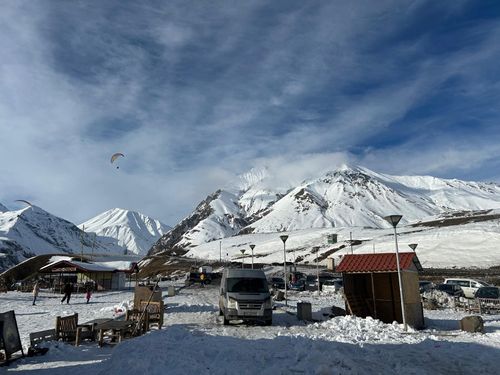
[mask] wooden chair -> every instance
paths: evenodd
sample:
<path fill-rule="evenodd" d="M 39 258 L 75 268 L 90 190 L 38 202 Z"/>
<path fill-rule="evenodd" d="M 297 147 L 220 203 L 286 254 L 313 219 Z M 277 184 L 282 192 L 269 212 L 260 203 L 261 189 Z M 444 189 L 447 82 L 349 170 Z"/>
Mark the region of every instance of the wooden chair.
<path fill-rule="evenodd" d="M 135 310 L 126 310 L 126 321 L 131 321 L 135 322 L 136 326 L 132 332 L 133 335 L 142 335 L 148 330 L 149 326 L 149 315 L 147 312 L 143 314 L 142 310 L 133 309 Z"/>
<path fill-rule="evenodd" d="M 56 326 L 55 330 L 56 336 L 56 340 L 69 341 L 76 341 L 76 337 L 78 325 L 78 314 L 76 313 L 73 315 L 63 317 L 57 316 L 56 319 Z"/>
<path fill-rule="evenodd" d="M 156 302 L 149 302 L 145 301 L 141 301 L 140 306 L 140 311 L 142 312 L 146 309 L 148 317 L 148 322 L 147 326 L 149 331 L 151 326 L 156 324 L 160 330 L 163 324 L 164 314 L 164 301 Z"/>

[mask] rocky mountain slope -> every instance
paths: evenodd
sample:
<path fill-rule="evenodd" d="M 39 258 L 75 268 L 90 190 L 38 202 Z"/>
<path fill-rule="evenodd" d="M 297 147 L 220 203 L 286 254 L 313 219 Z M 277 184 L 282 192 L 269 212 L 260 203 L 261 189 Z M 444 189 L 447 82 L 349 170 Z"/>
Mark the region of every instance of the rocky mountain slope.
<path fill-rule="evenodd" d="M 316 179 L 312 179 L 290 189 L 284 188 L 277 188 L 270 182 L 272 175 L 265 171 L 252 172 L 244 175 L 239 183 L 212 194 L 196 208 L 192 214 L 159 239 L 149 252 L 151 254 L 166 252 L 185 253 L 192 247 L 214 240 L 239 234 L 280 232 L 319 228 L 353 227 L 388 228 L 389 224 L 382 218 L 387 215 L 397 213 L 404 215 L 401 225 L 418 221 L 430 216 L 457 211 L 468 211 L 500 208 L 500 185 L 492 183 L 469 182 L 453 179 L 442 179 L 429 176 L 395 176 L 378 173 L 365 168 L 344 166 Z"/>

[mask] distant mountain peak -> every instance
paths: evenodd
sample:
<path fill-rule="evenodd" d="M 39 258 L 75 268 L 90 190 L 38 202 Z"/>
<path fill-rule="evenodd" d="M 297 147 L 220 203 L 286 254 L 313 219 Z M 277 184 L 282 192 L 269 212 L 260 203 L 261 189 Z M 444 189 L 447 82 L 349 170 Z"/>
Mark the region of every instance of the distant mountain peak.
<path fill-rule="evenodd" d="M 123 254 L 124 249 L 117 245 L 116 241 L 110 238 L 96 237 L 96 238 L 85 235 L 75 224 L 54 215 L 36 206 L 28 206 L 19 210 L 0 213 L 0 253 L 4 256 L 0 257 L 0 270 L 16 264 L 23 260 L 36 255 L 55 253 L 63 253 L 72 254 L 81 250 L 83 241 L 84 252 L 89 251 L 92 246 L 97 254 Z"/>
<path fill-rule="evenodd" d="M 80 228 L 85 227 L 85 232 L 92 232 L 109 237 L 115 238 L 120 246 L 127 248 L 131 252 L 141 255 L 146 253 L 149 249 L 164 233 L 168 232 L 171 228 L 157 220 L 138 212 L 121 208 L 113 208 L 102 213 L 80 224 Z"/>

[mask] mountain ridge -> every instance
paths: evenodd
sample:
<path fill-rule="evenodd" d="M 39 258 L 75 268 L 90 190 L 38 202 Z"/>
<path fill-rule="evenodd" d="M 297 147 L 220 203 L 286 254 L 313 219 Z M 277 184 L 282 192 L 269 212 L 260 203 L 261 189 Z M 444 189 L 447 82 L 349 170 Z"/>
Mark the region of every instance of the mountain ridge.
<path fill-rule="evenodd" d="M 337 170 L 326 172 L 322 176 L 304 181 L 291 189 L 270 189 L 265 179 L 273 175 L 267 171 L 250 172 L 242 176 L 245 183 L 217 191 L 199 205 L 189 216 L 167 233 L 150 249 L 149 254 L 172 251 L 185 254 L 191 248 L 210 241 L 238 234 L 280 232 L 316 228 L 326 228 L 355 226 L 377 228 L 390 228 L 389 224 L 384 220 L 384 216 L 395 213 L 403 213 L 402 225 L 421 220 L 426 217 L 449 212 L 500 208 L 500 185 L 493 183 L 486 183 L 453 179 L 443 179 L 431 176 L 395 176 L 372 171 L 364 167 L 344 165 Z"/>

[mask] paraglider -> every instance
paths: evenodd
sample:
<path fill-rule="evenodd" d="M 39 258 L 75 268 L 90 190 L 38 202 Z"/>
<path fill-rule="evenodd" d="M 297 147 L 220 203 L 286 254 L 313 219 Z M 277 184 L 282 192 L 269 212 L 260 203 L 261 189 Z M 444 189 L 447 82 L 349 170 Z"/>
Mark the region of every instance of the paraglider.
<path fill-rule="evenodd" d="M 19 200 L 15 200 L 15 202 L 21 202 L 27 204 L 27 205 L 32 206 L 32 205 L 29 201 L 25 200 L 21 200 L 23 199 Z"/>
<path fill-rule="evenodd" d="M 122 153 L 114 153 L 111 157 L 111 163 L 113 164 L 115 161 L 116 160 L 120 157 L 123 157 L 126 156 Z M 116 169 L 119 169 L 119 167 L 117 164 Z"/>

